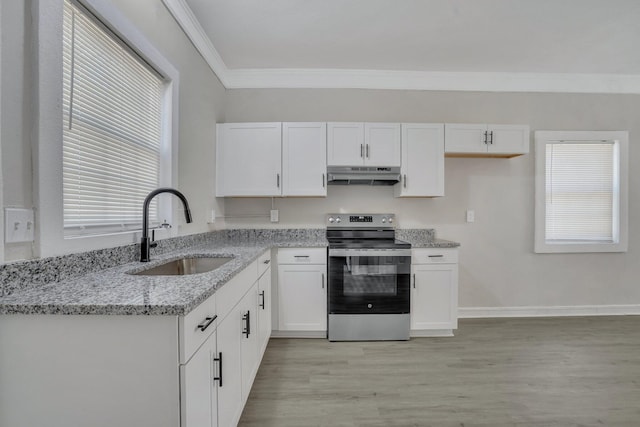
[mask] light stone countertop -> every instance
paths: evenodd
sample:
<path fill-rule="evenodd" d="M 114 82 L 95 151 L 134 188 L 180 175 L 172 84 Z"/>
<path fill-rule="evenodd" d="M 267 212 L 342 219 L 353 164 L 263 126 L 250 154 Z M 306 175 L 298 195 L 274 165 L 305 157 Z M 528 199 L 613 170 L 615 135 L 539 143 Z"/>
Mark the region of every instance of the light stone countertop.
<path fill-rule="evenodd" d="M 105 268 L 97 268 L 84 274 L 42 284 L 27 284 L 0 298 L 0 314 L 51 314 L 76 315 L 186 315 L 266 251 L 276 247 L 327 247 L 328 243 L 322 232 L 303 232 L 298 230 L 288 233 L 279 232 L 238 230 L 226 232 L 224 238 L 205 239 L 205 243 L 185 247 L 162 254 L 152 254 L 152 261 L 142 264 L 136 261 Z M 192 257 L 233 257 L 231 261 L 210 272 L 180 276 L 143 276 L 128 274 L 151 268 L 159 264 L 187 256 Z M 397 238 L 412 242 L 413 247 L 456 247 L 460 244 L 434 238 L 432 230 L 403 230 Z M 8 266 L 7 270 L 14 275 L 16 270 L 16 264 Z M 62 257 L 62 264 L 74 264 Z"/>

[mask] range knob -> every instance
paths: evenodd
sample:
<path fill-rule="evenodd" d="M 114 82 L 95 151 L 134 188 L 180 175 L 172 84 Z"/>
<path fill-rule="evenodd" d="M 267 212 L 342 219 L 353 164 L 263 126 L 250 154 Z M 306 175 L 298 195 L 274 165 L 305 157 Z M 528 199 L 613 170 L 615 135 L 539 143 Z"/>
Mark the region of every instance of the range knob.
<path fill-rule="evenodd" d="M 384 223 L 386 223 L 387 219 L 386 221 L 386 218 L 382 218 L 381 222 Z"/>
<path fill-rule="evenodd" d="M 393 218 L 391 217 L 389 218 L 388 219 L 388 223 L 391 223 L 389 224 L 393 223 Z"/>
<path fill-rule="evenodd" d="M 339 217 L 338 216 L 335 220 L 336 223 L 340 223 L 341 222 L 341 218 Z"/>
<path fill-rule="evenodd" d="M 333 223 L 335 221 L 333 217 L 329 217 L 328 220 L 329 223 Z"/>

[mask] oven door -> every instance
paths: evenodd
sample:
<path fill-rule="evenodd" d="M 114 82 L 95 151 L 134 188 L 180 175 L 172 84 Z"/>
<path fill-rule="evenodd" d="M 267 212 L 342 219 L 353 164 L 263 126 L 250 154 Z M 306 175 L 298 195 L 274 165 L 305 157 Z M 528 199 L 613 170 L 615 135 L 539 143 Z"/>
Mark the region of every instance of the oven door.
<path fill-rule="evenodd" d="M 410 312 L 410 285 L 411 251 L 402 249 L 377 250 L 357 249 L 329 249 L 329 277 L 328 298 L 329 314 L 397 314 Z"/>

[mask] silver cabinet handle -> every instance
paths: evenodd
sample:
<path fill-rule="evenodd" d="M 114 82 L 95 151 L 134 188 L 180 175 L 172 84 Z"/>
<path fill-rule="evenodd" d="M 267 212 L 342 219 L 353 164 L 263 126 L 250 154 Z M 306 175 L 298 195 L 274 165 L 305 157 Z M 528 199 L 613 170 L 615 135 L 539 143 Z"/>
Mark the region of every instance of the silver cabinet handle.
<path fill-rule="evenodd" d="M 369 144 L 366 144 L 366 157 L 369 158 L 370 158 L 370 148 Z"/>
<path fill-rule="evenodd" d="M 416 276 L 414 272 L 413 277 L 413 287 L 415 290 L 416 286 Z"/>
<path fill-rule="evenodd" d="M 360 148 L 361 157 L 364 157 L 364 146 L 362 143 L 360 146 L 361 150 Z"/>
<path fill-rule="evenodd" d="M 277 188 L 280 188 L 280 175 L 281 174 L 277 173 Z"/>
<path fill-rule="evenodd" d="M 308 258 L 311 256 L 307 255 L 294 255 L 294 258 Z"/>
<path fill-rule="evenodd" d="M 484 134 L 484 140 L 483 142 L 485 145 L 488 144 L 488 131 L 485 131 Z"/>
<path fill-rule="evenodd" d="M 408 175 L 404 174 L 404 188 L 407 188 L 407 176 Z"/>
<path fill-rule="evenodd" d="M 428 255 L 429 258 L 442 258 L 445 256 L 441 254 L 439 255 Z"/>
<path fill-rule="evenodd" d="M 325 286 L 325 275 L 326 274 L 322 273 L 322 287 L 324 290 Z"/>
<path fill-rule="evenodd" d="M 265 264 L 269 264 L 271 260 L 270 259 L 268 259 L 262 262 Z"/>
<path fill-rule="evenodd" d="M 489 142 L 492 146 L 493 144 L 493 131 L 491 131 L 490 134 L 490 142 Z"/>
<path fill-rule="evenodd" d="M 322 177 L 322 187 L 325 188 L 325 175 L 323 172 Z"/>

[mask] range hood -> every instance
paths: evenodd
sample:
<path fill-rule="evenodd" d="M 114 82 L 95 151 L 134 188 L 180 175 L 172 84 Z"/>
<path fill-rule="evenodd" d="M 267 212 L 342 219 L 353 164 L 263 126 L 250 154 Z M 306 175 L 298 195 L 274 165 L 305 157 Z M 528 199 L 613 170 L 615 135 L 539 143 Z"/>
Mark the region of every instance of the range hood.
<path fill-rule="evenodd" d="M 329 185 L 394 185 L 400 181 L 400 167 L 363 167 L 341 166 L 329 166 L 327 169 L 327 181 Z"/>

